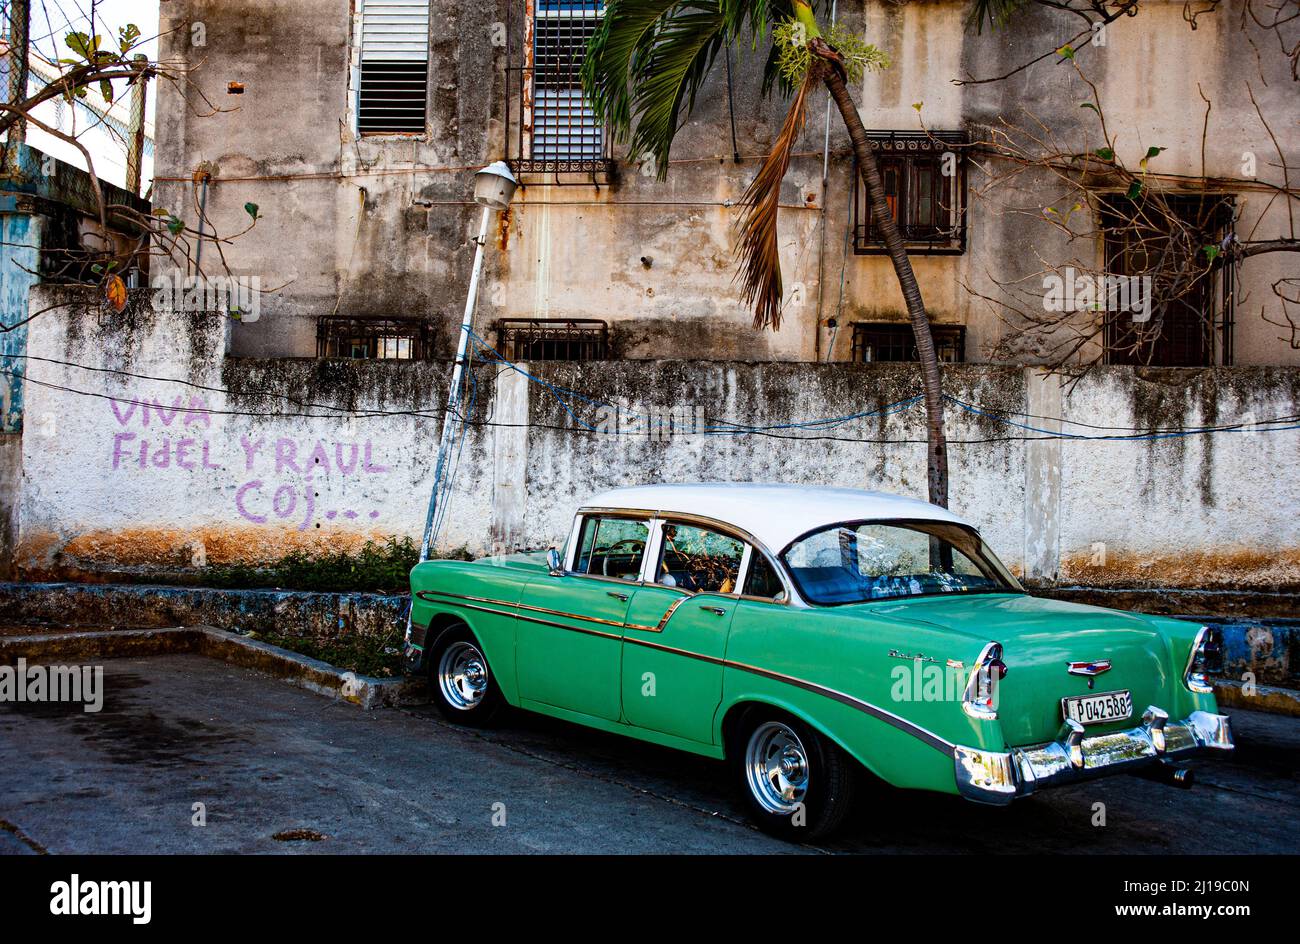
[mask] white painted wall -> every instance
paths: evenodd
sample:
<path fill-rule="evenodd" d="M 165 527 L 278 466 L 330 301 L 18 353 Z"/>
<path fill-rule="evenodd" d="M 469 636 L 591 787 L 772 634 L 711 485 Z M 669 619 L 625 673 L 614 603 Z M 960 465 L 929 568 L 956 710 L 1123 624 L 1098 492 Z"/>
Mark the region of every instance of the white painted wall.
<path fill-rule="evenodd" d="M 31 323 L 17 563 L 28 576 L 94 574 L 273 558 L 293 548 L 333 549 L 394 535 L 420 537 L 446 382 L 446 364 L 225 359 L 227 324 L 219 315 L 162 315 L 144 307 L 118 317 L 72 306 L 53 310 Z M 535 364 L 529 369 L 567 394 L 583 430 L 548 391 L 499 365 L 478 365 L 475 423 L 466 439 L 439 548 L 539 547 L 564 538 L 574 504 L 607 487 L 638 482 L 703 480 L 778 481 L 858 486 L 924 496 L 923 410 L 861 418 L 824 429 L 824 439 L 796 438 L 783 424 L 871 411 L 920 391 L 910 366 L 619 360 L 590 364 Z M 977 523 L 1007 563 L 1039 579 L 1108 585 L 1265 586 L 1300 584 L 1300 480 L 1288 473 L 1300 460 L 1300 432 L 1238 433 L 1137 442 L 1007 440 L 1039 434 L 950 407 L 952 508 Z M 1159 428 L 1254 421 L 1300 413 L 1300 371 L 1288 367 L 1193 371 L 1098 370 L 1069 387 L 1027 369 L 965 365 L 945 372 L 950 395 L 987 410 L 1060 417 L 1063 431 L 1095 436 L 1113 427 Z M 623 420 L 585 398 L 618 404 L 633 415 L 672 412 L 715 428 L 724 420 L 772 428 L 767 435 L 684 434 L 647 438 L 643 420 Z M 33 293 L 33 311 L 59 298 L 43 287 Z M 1021 415 L 1017 421 L 1046 428 L 1051 422 Z"/>

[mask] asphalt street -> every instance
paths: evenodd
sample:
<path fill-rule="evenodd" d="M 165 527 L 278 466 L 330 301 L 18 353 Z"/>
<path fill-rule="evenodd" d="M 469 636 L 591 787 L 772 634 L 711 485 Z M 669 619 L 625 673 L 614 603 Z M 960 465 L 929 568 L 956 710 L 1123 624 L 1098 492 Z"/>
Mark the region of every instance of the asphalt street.
<path fill-rule="evenodd" d="M 747 825 L 727 769 L 719 763 L 515 711 L 493 730 L 478 733 L 444 723 L 431 708 L 367 711 L 288 686 L 265 675 L 191 654 L 105 662 L 105 702 L 99 714 L 84 714 L 80 706 L 0 703 L 0 853 L 254 852 L 585 853 L 918 853 L 1300 853 L 1300 720 L 1242 711 L 1232 713 L 1238 748 L 1232 757 L 1198 763 L 1198 785 L 1189 792 L 1130 777 L 1113 778 L 1023 800 L 1007 809 L 983 808 L 953 797 L 879 789 L 870 793 L 843 835 L 816 845 L 794 846 L 771 839 Z"/>

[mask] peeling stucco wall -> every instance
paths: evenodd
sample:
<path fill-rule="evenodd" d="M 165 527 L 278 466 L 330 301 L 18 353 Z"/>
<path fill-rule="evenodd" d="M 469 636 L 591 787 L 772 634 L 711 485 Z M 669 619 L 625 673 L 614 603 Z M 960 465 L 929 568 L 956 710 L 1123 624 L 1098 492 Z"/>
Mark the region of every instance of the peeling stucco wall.
<path fill-rule="evenodd" d="M 224 251 L 238 275 L 257 275 L 268 289 L 261 320 L 230 337 L 235 355 L 304 356 L 314 353 L 315 319 L 321 315 L 420 316 L 433 321 L 441 352 L 451 353 L 470 267 L 477 214 L 469 198 L 473 170 L 506 154 L 505 50 L 493 41 L 513 0 L 470 5 L 434 0 L 428 135 L 357 138 L 350 122 L 357 4 L 320 4 L 302 0 L 176 0 L 163 6 L 162 56 L 191 66 L 187 84 L 160 88 L 156 204 L 192 217 L 194 171 L 204 165 L 214 174 L 208 209 L 219 233 L 246 227 L 245 202 L 258 203 L 263 219 Z M 593 317 L 609 320 L 615 357 L 779 361 L 849 358 L 853 321 L 903 320 L 903 300 L 887 258 L 843 254 L 853 171 L 845 132 L 817 92 L 783 191 L 780 242 L 787 294 L 786 320 L 779 332 L 753 332 L 733 281 L 734 208 L 780 125 L 786 103 L 760 96 L 762 56 L 734 56 L 735 162 L 724 69 L 716 69 L 678 136 L 665 182 L 617 149 L 614 179 L 602 186 L 557 186 L 535 180 L 521 192 L 489 255 L 478 315 L 485 331 L 499 317 Z M 1256 154 L 1261 182 L 1280 182 L 1278 159 L 1250 100 L 1251 89 L 1291 166 L 1300 161 L 1300 134 L 1292 121 L 1295 88 L 1282 55 L 1255 54 L 1272 40 L 1243 32 L 1241 0 L 1230 0 L 1189 27 L 1180 2 L 1156 0 L 1108 27 L 1104 47 L 1081 43 L 1079 59 L 1096 85 L 1123 158 L 1132 167 L 1150 145 L 1165 148 L 1153 169 L 1175 175 L 1239 176 L 1245 150 Z M 1053 56 L 1021 72 L 1016 68 L 1078 31 L 1073 14 L 1034 7 L 1021 12 L 1012 31 L 967 30 L 967 4 L 945 0 L 888 4 L 848 0 L 837 5 L 840 17 L 893 56 L 891 69 L 865 77 L 858 95 L 865 123 L 872 130 L 967 130 L 978 139 L 1009 120 L 1081 153 L 1100 146 L 1087 83 Z M 993 186 L 1006 170 L 974 166 L 970 178 L 968 252 L 957 257 L 915 255 L 913 262 L 931 315 L 938 323 L 967 325 L 967 359 L 986 362 L 1009 329 L 1004 314 L 980 296 L 1008 301 L 1002 287 L 1041 282 L 1043 262 L 1097 266 L 1102 250 L 1090 240 L 1067 241 L 1041 214 L 1061 192 L 1048 172 L 1020 171 Z M 1243 270 L 1235 339 L 1237 364 L 1300 364 L 1300 356 L 1260 314 L 1281 320 L 1270 286 L 1295 267 L 1286 254 L 1253 258 Z M 1260 240 L 1289 233 L 1285 205 L 1263 186 L 1239 191 L 1240 230 Z M 1059 335 L 1020 337 L 1010 353 L 1017 363 L 1044 363 Z M 1204 147 L 1200 138 L 1205 105 L 1198 89 L 1214 103 Z M 955 80 L 1006 74 L 1006 81 L 958 85 Z M 191 26 L 205 26 L 206 46 L 191 46 Z M 226 95 L 228 81 L 243 82 L 244 95 Z M 824 194 L 822 147 L 831 148 Z"/>
<path fill-rule="evenodd" d="M 104 311 L 93 294 L 41 287 L 31 304 L 54 308 L 34 321 L 17 512 L 17 565 L 23 577 L 104 579 L 227 562 L 257 562 L 296 549 L 337 549 L 388 536 L 421 536 L 449 373 L 448 363 L 226 358 L 223 338 L 240 327 L 218 313 L 168 314 L 151 309 L 147 292 L 135 292 L 124 316 Z M 545 388 L 500 365 L 475 364 L 472 422 L 458 455 L 454 489 L 439 544 L 444 551 L 545 546 L 565 538 L 573 506 L 599 490 L 622 484 L 710 479 L 844 485 L 924 496 L 924 411 L 885 409 L 920 392 L 914 366 L 649 360 L 582 364 L 532 364 L 528 370 L 567 397 L 568 410 Z M 1300 434 L 1248 432 L 1137 441 L 1037 440 L 1038 433 L 949 405 L 953 508 L 977 525 L 1009 564 L 1040 583 L 1281 589 L 1300 588 L 1300 481 L 1286 473 L 1300 462 Z M 1050 413 L 1064 431 L 1091 436 L 1134 427 L 1155 431 L 1195 425 L 1255 422 L 1300 413 L 1300 372 L 1293 368 L 1140 371 L 1107 367 L 1069 384 L 1029 369 L 970 364 L 945 371 L 946 392 L 956 400 L 1040 429 Z M 788 424 L 850 416 L 808 437 Z M 725 423 L 742 424 L 759 432 L 702 434 Z"/>

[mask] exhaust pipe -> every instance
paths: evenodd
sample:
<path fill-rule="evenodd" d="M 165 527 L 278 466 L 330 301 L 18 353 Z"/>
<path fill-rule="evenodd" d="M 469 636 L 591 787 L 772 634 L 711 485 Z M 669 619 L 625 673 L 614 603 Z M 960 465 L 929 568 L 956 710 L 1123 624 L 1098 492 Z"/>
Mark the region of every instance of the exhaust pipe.
<path fill-rule="evenodd" d="M 1161 760 L 1156 764 L 1147 766 L 1135 772 L 1136 776 L 1168 785 L 1185 789 L 1190 789 L 1194 784 L 1194 772 L 1191 768 Z"/>

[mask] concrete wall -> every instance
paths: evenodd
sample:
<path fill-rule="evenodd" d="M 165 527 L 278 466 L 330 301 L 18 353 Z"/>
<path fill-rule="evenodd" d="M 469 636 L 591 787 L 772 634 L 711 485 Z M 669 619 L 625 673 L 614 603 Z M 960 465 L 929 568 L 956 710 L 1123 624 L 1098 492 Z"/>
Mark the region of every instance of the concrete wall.
<path fill-rule="evenodd" d="M 265 219 L 225 251 L 235 271 L 281 290 L 265 297 L 262 320 L 231 337 L 233 353 L 250 356 L 311 355 L 319 315 L 421 316 L 436 324 L 442 350 L 450 351 L 467 280 L 476 213 L 468 200 L 472 170 L 505 155 L 505 53 L 491 38 L 513 2 L 516 25 L 525 4 L 507 0 L 471 5 L 436 0 L 431 50 L 430 131 L 423 137 L 357 137 L 351 129 L 349 81 L 356 5 L 288 0 L 177 0 L 163 9 L 162 54 L 192 66 L 186 104 L 175 86 L 161 87 L 156 203 L 192 219 L 195 170 L 213 173 L 208 209 L 220 233 L 246 227 L 245 202 L 258 203 Z M 902 320 L 902 300 L 887 259 L 843 254 L 853 167 L 838 117 L 826 123 L 825 96 L 818 91 L 785 186 L 780 238 L 788 300 L 781 331 L 754 333 L 732 283 L 734 208 L 783 118 L 785 105 L 759 96 L 761 57 L 746 53 L 733 61 L 737 163 L 722 69 L 716 70 L 679 137 L 666 183 L 623 159 L 606 186 L 555 186 L 533 179 L 498 229 L 479 311 L 482 325 L 501 317 L 599 317 L 611 322 L 615 356 L 641 358 L 709 357 L 732 360 L 847 360 L 854 320 Z M 1273 37 L 1256 29 L 1233 0 L 1188 26 L 1180 2 L 1156 0 L 1108 27 L 1105 46 L 1080 45 L 1078 60 L 1097 87 L 1122 158 L 1132 167 L 1151 145 L 1166 148 L 1151 168 L 1176 187 L 1181 175 L 1226 177 L 1242 211 L 1240 231 L 1260 240 L 1289 233 L 1286 207 L 1265 186 L 1282 180 L 1274 147 L 1249 98 L 1251 89 L 1290 164 L 1300 161 L 1300 135 L 1291 119 L 1295 89 Z M 879 130 L 968 130 L 977 141 L 1016 123 L 1069 150 L 1090 151 L 1101 144 L 1085 80 L 1051 56 L 1023 72 L 1016 67 L 1078 33 L 1079 20 L 1064 12 L 1029 7 L 1011 31 L 978 35 L 965 27 L 966 4 L 942 0 L 901 4 L 840 2 L 840 17 L 892 54 L 893 68 L 866 78 L 858 94 L 867 127 Z M 964 256 L 913 259 L 933 319 L 968 326 L 967 359 L 1039 363 L 1052 357 L 1053 334 L 1011 332 L 1007 305 L 1042 305 L 1019 290 L 1039 286 L 1044 265 L 1098 267 L 1101 250 L 1092 239 L 1068 240 L 1043 217 L 1043 207 L 1073 200 L 1049 174 L 1018 172 L 979 159 L 970 176 L 969 248 Z M 1300 355 L 1261 317 L 1282 318 L 1269 286 L 1293 267 L 1286 254 L 1254 258 L 1243 268 L 1236 338 L 1237 364 L 1300 364 Z M 1240 179 L 1246 151 L 1257 156 L 1258 180 Z M 956 85 L 953 80 L 1013 74 L 1002 82 Z M 1214 103 L 1205 141 L 1201 140 L 1205 104 L 1198 89 Z M 190 46 L 194 24 L 203 24 L 206 47 Z M 228 81 L 243 82 L 243 96 L 226 95 Z M 830 140 L 825 191 L 822 147 Z"/>
<path fill-rule="evenodd" d="M 16 511 L 21 489 L 21 459 L 22 439 L 21 434 L 9 433 L 0 433 L 0 578 L 6 579 L 13 575 L 13 552 L 17 537 Z"/>
<path fill-rule="evenodd" d="M 0 295 L 0 575 L 10 574 L 16 531 L 15 511 L 20 493 L 22 440 L 25 416 L 28 317 L 40 311 L 31 309 L 29 293 L 42 277 L 65 277 L 85 247 L 101 247 L 104 238 L 88 173 L 50 157 L 24 142 L 0 144 Z M 148 214 L 149 203 L 108 183 L 101 187 L 106 206 L 126 206 Z M 111 238 L 123 238 L 116 229 Z"/>
<path fill-rule="evenodd" d="M 161 315 L 137 292 L 125 316 L 103 317 L 92 297 L 41 288 L 32 306 L 60 305 L 32 323 L 16 565 L 25 578 L 141 576 L 219 562 L 270 560 L 294 548 L 340 548 L 391 535 L 420 537 L 447 378 L 447 364 L 224 358 L 227 323 L 220 315 Z M 847 485 L 924 496 L 923 414 L 920 407 L 881 412 L 919 392 L 919 378 L 909 365 L 796 364 L 694 361 L 531 364 L 536 376 L 566 393 L 568 410 L 548 390 L 499 364 L 476 366 L 474 403 L 439 544 L 442 550 L 543 546 L 564 539 L 574 505 L 597 491 L 620 484 L 707 479 Z M 978 525 L 1009 564 L 1037 581 L 1118 586 L 1214 586 L 1263 589 L 1300 586 L 1300 479 L 1282 473 L 1300 460 L 1297 432 L 1239 433 L 1139 441 L 1023 440 L 1040 434 L 953 406 L 949 415 L 953 508 Z M 1300 413 L 1300 371 L 1288 368 L 1092 372 L 1068 387 L 1031 369 L 969 365 L 944 372 L 949 395 L 984 412 L 1062 416 L 1065 431 L 1094 436 L 1116 428 L 1156 429 L 1262 420 Z M 815 439 L 787 424 L 868 413 L 819 430 Z M 762 428 L 762 432 L 700 434 L 725 422 Z M 1015 421 L 1043 429 L 1049 421 L 1021 415 Z"/>

